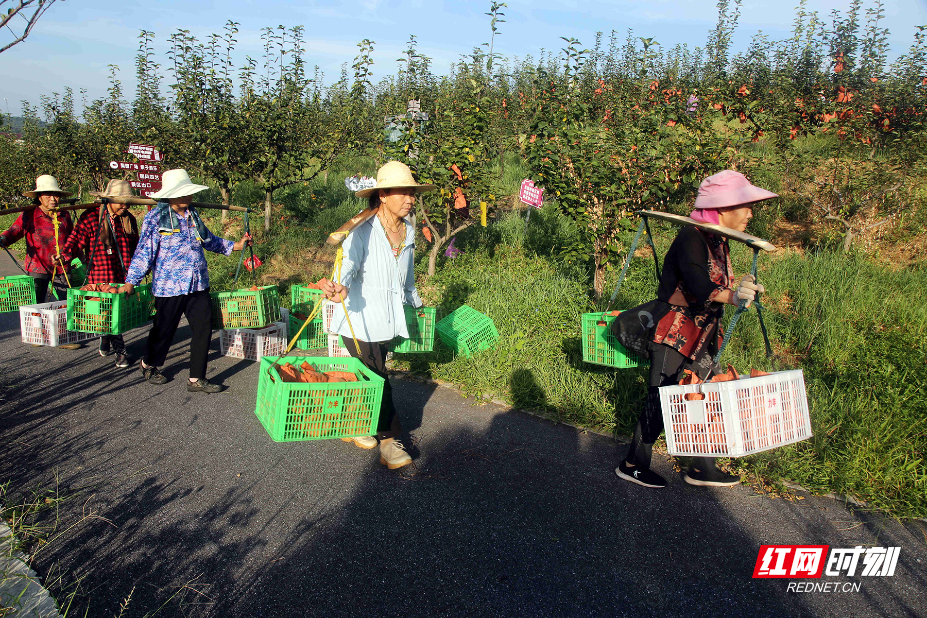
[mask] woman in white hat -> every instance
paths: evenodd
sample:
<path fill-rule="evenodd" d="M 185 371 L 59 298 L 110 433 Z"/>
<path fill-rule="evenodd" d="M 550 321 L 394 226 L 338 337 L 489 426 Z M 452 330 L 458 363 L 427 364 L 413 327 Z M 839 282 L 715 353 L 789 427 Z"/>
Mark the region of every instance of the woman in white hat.
<path fill-rule="evenodd" d="M 680 230 L 666 255 L 658 289 L 657 315 L 648 314 L 654 331 L 648 333 L 650 365 L 649 390 L 626 457 L 615 470 L 620 478 L 646 487 L 661 488 L 666 486 L 666 479 L 650 469 L 653 445 L 664 428 L 658 387 L 678 384 L 687 369 L 704 380 L 719 370 L 713 362 L 722 334 L 720 321 L 726 304 L 738 305 L 742 299 L 752 303 L 756 294 L 766 291 L 751 275 L 744 276 L 738 284 L 734 277 L 727 238 L 689 224 Z M 719 225 L 741 232 L 746 229 L 755 203 L 777 197 L 775 193 L 752 185 L 743 174 L 732 170 L 724 170 L 701 181 L 691 217 L 698 222 Z M 684 477 L 686 483 L 699 486 L 730 486 L 740 482 L 740 478 L 720 471 L 712 457 L 694 457 Z M 632 309 L 622 313 L 626 320 L 639 321 L 638 314 Z"/>
<path fill-rule="evenodd" d="M 22 212 L 9 229 L 0 234 L 0 244 L 5 247 L 25 237 L 27 254 L 24 270 L 35 279 L 36 303 L 45 303 L 49 285 L 53 285 L 59 299 L 66 300 L 68 283 L 65 273 L 70 271 L 70 264 L 57 265 L 54 259 L 73 230 L 73 224 L 69 211 L 57 211 L 60 201 L 64 198 L 69 197 L 72 193 L 61 190 L 55 177 L 48 175 L 41 175 L 36 180 L 36 190 L 23 192 L 24 196 L 33 198 L 36 208 Z M 70 349 L 80 348 L 79 344 L 68 344 L 60 347 Z M 57 237 L 55 231 L 57 220 Z"/>
<path fill-rule="evenodd" d="M 67 240 L 60 256 L 63 262 L 69 262 L 74 255 L 87 255 L 87 283 L 124 283 L 127 270 L 139 241 L 139 232 L 136 218 L 129 210 L 128 205 L 109 202 L 103 206 L 90 209 L 81 215 L 73 232 Z M 115 367 L 126 368 L 131 365 L 126 353 L 123 335 L 103 335 L 100 339 L 99 354 L 104 357 L 115 354 Z M 133 196 L 129 181 L 111 179 L 103 192 L 89 192 L 92 196 L 103 198 Z"/>
<path fill-rule="evenodd" d="M 322 288 L 328 299 L 339 303 L 343 298 L 360 350 L 356 348 L 352 334 L 343 311 L 335 313 L 331 329 L 340 334 L 348 351 L 385 380 L 376 437 L 380 439 L 380 462 L 392 470 L 410 464 L 411 458 L 397 438 L 402 431 L 392 399 L 392 392 L 385 365 L 387 352 L 386 343 L 397 337 L 408 337 L 403 304 L 420 307 L 422 302 L 415 285 L 414 262 L 415 231 L 408 217 L 413 211 L 418 194 L 435 189 L 435 185 L 423 185 L 415 181 L 409 168 L 400 162 L 391 160 L 378 170 L 376 187 L 356 191 L 358 197 L 369 199 L 369 206 L 377 209 L 375 214 L 359 225 L 344 240 L 340 281 L 330 283 Z M 373 436 L 344 439 L 366 449 L 373 448 L 378 442 Z"/>
<path fill-rule="evenodd" d="M 229 255 L 234 251 L 240 251 L 251 243 L 251 236 L 246 233 L 237 243 L 217 237 L 208 230 L 195 209 L 190 207 L 192 196 L 209 187 L 192 183 L 185 169 L 167 170 L 162 177 L 162 190 L 151 196 L 160 202 L 145 217 L 138 246 L 120 291 L 131 292 L 149 272 L 153 271 L 152 292 L 155 298 L 156 312 L 149 335 L 146 353 L 140 363 L 143 376 L 149 383 L 159 385 L 169 381 L 158 369 L 164 364 L 182 315 L 186 316 L 192 331 L 190 350 L 190 367 L 187 391 L 213 393 L 221 391 L 222 387 L 206 380 L 207 355 L 210 343 L 212 310 L 209 292 L 209 279 L 204 250 Z"/>

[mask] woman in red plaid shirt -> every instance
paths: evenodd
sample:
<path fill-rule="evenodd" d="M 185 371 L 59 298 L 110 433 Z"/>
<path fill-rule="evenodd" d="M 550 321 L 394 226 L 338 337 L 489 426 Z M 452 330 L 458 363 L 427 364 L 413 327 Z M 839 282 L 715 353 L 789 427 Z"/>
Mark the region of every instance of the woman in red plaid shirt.
<path fill-rule="evenodd" d="M 64 247 L 60 257 L 62 261 L 69 262 L 75 254 L 88 256 L 87 273 L 87 283 L 124 283 L 127 269 L 139 240 L 138 223 L 126 205 L 109 203 L 104 206 L 90 209 L 82 215 Z M 128 368 L 131 364 L 126 355 L 123 335 L 105 335 L 101 337 L 99 354 L 103 356 L 116 355 L 115 367 Z M 131 186 L 126 180 L 109 180 L 104 192 L 90 192 L 95 196 L 102 198 L 115 197 L 132 197 Z"/>

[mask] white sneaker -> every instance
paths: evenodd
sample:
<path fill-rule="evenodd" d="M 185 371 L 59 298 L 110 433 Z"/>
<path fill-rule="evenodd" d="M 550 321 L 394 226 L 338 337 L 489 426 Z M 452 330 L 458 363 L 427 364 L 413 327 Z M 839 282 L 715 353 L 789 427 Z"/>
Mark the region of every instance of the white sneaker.
<path fill-rule="evenodd" d="M 377 439 L 373 436 L 358 436 L 356 437 L 351 437 L 341 438 L 342 441 L 347 442 L 352 442 L 360 448 L 369 450 L 377 446 Z"/>
<path fill-rule="evenodd" d="M 390 469 L 397 469 L 412 463 L 412 459 L 405 450 L 405 448 L 399 440 L 391 439 L 393 440 L 385 440 L 380 443 L 380 463 L 387 466 Z"/>

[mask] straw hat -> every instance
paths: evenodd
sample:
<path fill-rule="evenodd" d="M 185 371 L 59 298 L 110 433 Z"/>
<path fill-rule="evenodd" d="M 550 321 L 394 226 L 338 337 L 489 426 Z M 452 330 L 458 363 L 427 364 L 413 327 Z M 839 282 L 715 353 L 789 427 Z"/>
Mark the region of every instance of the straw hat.
<path fill-rule="evenodd" d="M 732 170 L 725 170 L 708 177 L 700 184 L 694 206 L 697 209 L 717 209 L 734 207 L 778 197 L 777 194 L 752 185 L 743 174 Z"/>
<path fill-rule="evenodd" d="M 390 161 L 380 167 L 377 173 L 377 182 L 376 186 L 358 191 L 354 194 L 358 197 L 363 198 L 370 196 L 379 189 L 402 188 L 414 188 L 418 194 L 433 190 L 437 187 L 431 184 L 420 184 L 416 182 L 409 167 L 398 161 Z"/>
<path fill-rule="evenodd" d="M 126 180 L 114 179 L 110 179 L 107 184 L 104 190 L 100 192 L 88 192 L 91 196 L 108 198 L 106 197 L 132 197 L 133 195 L 130 183 Z"/>
<path fill-rule="evenodd" d="M 193 183 L 185 169 L 172 169 L 164 172 L 162 176 L 162 190 L 149 196 L 154 199 L 164 199 L 177 198 L 195 194 L 210 187 Z"/>
<path fill-rule="evenodd" d="M 23 196 L 34 198 L 43 193 L 53 193 L 63 197 L 70 197 L 72 193 L 60 189 L 57 179 L 50 175 L 40 175 L 36 180 L 36 190 L 23 192 Z"/>

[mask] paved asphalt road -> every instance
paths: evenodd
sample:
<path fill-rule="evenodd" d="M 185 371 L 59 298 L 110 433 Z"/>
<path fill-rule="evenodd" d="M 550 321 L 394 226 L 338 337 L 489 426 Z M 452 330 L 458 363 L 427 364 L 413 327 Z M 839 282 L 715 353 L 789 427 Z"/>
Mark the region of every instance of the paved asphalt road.
<path fill-rule="evenodd" d="M 128 616 L 143 616 L 160 608 L 158 616 L 272 617 L 307 616 L 927 616 L 927 528 L 920 521 L 904 525 L 880 515 L 851 510 L 825 497 L 791 501 L 760 496 L 747 486 L 718 490 L 685 485 L 666 457 L 656 457 L 655 468 L 671 480 L 666 490 L 647 489 L 618 480 L 613 471 L 620 450 L 614 441 L 494 405 L 480 405 L 447 388 L 397 379 L 395 397 L 403 422 L 411 432 L 416 469 L 386 471 L 375 454 L 338 441 L 272 443 L 254 415 L 257 365 L 221 357 L 214 336 L 208 377 L 229 387 L 219 395 L 188 394 L 185 389 L 189 328 L 182 327 L 164 372 L 174 380 L 160 388 L 143 383 L 137 366 L 118 371 L 90 345 L 74 352 L 21 344 L 17 313 L 0 315 L 0 446 L 0 478 L 23 490 L 57 487 L 69 499 L 61 506 L 59 534 L 32 564 L 42 576 L 80 582 L 80 615 L 113 616 L 130 593 Z M 760 544 L 820 544 L 835 547 L 901 546 L 895 577 L 840 577 L 806 581 L 859 582 L 859 592 L 789 593 L 786 579 L 752 579 Z M 143 348 L 146 328 L 128 334 L 129 349 L 136 359 Z"/>

